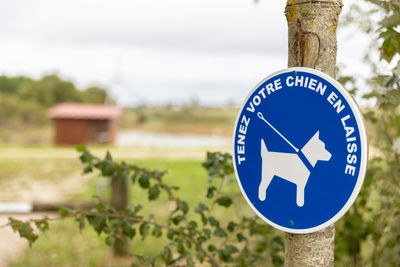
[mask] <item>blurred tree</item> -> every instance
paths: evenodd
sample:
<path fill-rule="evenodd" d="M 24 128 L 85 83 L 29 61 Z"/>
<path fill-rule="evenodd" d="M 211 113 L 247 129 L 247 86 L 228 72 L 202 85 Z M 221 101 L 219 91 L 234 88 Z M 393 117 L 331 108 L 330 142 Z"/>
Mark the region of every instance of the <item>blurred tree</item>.
<path fill-rule="evenodd" d="M 94 86 L 92 86 L 81 92 L 82 97 L 82 101 L 86 103 L 96 103 L 101 104 L 105 103 L 107 97 L 107 91 L 104 89 L 100 87 Z"/>
<path fill-rule="evenodd" d="M 47 75 L 41 78 L 40 80 L 25 84 L 21 89 L 21 93 L 20 94 L 22 99 L 30 101 L 34 101 L 46 107 L 49 107 L 55 104 L 63 102 L 80 102 L 80 98 L 79 93 L 75 86 L 72 82 L 63 80 L 53 73 L 52 75 Z"/>
<path fill-rule="evenodd" d="M 17 94 L 19 93 L 19 90 L 24 84 L 32 82 L 32 79 L 22 76 L 12 77 L 8 77 L 4 75 L 0 76 L 0 93 Z"/>

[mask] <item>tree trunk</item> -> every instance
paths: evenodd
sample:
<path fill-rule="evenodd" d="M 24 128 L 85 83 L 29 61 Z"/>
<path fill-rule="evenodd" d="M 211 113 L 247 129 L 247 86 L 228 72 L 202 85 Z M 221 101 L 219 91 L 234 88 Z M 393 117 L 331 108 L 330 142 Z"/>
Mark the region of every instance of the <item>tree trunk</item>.
<path fill-rule="evenodd" d="M 128 202 L 128 185 L 127 181 L 123 181 L 119 176 L 113 176 L 111 180 L 111 199 L 110 204 L 117 210 L 123 210 L 127 208 Z M 129 254 L 129 244 L 128 240 L 126 236 L 122 235 L 122 239 L 116 239 L 113 247 L 114 255 L 119 256 L 125 256 Z"/>
<path fill-rule="evenodd" d="M 336 57 L 337 51 L 336 30 L 339 16 L 342 6 L 342 0 L 288 0 L 285 12 L 288 24 L 288 67 L 293 67 L 297 66 L 313 68 L 323 72 L 334 78 L 336 77 Z M 320 231 L 308 234 L 294 234 L 286 233 L 285 256 L 285 266 L 334 266 L 334 239 L 335 231 L 334 224 Z"/>

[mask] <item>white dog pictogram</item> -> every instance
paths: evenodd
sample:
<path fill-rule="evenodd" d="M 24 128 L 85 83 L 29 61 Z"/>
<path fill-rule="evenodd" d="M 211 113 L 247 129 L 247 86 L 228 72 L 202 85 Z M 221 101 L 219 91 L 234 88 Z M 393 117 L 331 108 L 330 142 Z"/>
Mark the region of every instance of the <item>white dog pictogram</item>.
<path fill-rule="evenodd" d="M 310 175 L 310 170 L 298 155 L 299 150 L 293 145 L 267 121 L 264 118 L 261 113 L 258 113 L 259 118 L 263 120 L 287 142 L 291 145 L 297 153 L 272 152 L 268 150 L 263 139 L 261 139 L 262 174 L 261 181 L 259 187 L 258 197 L 262 201 L 264 201 L 266 197 L 266 191 L 275 175 L 297 185 L 297 191 L 296 202 L 299 207 L 304 206 L 304 190 Z M 306 144 L 301 150 L 301 152 L 313 168 L 318 161 L 329 161 L 331 157 L 331 153 L 325 149 L 325 145 L 319 138 L 319 130 L 315 134 Z"/>

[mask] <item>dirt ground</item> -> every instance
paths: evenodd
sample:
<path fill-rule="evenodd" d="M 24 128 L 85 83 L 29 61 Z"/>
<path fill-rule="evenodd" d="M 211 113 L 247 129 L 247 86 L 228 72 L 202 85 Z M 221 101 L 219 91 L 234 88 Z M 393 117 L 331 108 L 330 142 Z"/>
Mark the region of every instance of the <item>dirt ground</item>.
<path fill-rule="evenodd" d="M 81 177 L 80 173 L 78 173 L 66 178 L 60 183 L 55 184 L 50 181 L 52 180 L 34 181 L 23 178 L 12 180 L 7 183 L 7 190 L 1 190 L 1 200 L 3 201 L 9 199 L 17 199 L 22 201 L 48 203 L 61 201 L 66 199 L 73 194 L 79 193 L 86 180 Z M 11 261 L 18 257 L 28 245 L 27 241 L 19 237 L 18 233 L 14 233 L 10 227 L 0 228 L 0 267 L 7 267 Z M 54 214 L 33 213 L 31 214 L 0 214 L 0 225 L 4 225 L 8 223 L 8 218 L 11 217 L 21 220 L 25 220 L 33 218 L 40 218 L 45 215 L 52 216 L 57 216 Z"/>

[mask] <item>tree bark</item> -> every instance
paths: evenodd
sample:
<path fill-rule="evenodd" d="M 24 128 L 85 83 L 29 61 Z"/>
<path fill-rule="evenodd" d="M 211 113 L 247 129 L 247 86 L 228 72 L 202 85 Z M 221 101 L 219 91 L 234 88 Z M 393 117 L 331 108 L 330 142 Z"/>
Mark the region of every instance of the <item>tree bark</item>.
<path fill-rule="evenodd" d="M 317 69 L 336 79 L 336 60 L 337 48 L 336 31 L 339 16 L 342 6 L 342 0 L 287 0 L 285 13 L 288 24 L 288 67 L 293 67 L 297 66 Z M 285 267 L 300 266 L 334 266 L 334 245 L 335 227 L 332 225 L 320 231 L 308 234 L 294 234 L 286 233 L 285 254 Z"/>
<path fill-rule="evenodd" d="M 117 210 L 123 210 L 127 208 L 128 202 L 128 182 L 121 180 L 121 178 L 117 176 L 113 176 L 111 179 L 111 196 L 110 205 L 114 207 Z M 125 256 L 129 255 L 129 241 L 127 237 L 122 235 L 123 237 L 120 239 L 116 239 L 113 247 L 113 251 L 115 256 Z"/>

